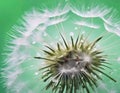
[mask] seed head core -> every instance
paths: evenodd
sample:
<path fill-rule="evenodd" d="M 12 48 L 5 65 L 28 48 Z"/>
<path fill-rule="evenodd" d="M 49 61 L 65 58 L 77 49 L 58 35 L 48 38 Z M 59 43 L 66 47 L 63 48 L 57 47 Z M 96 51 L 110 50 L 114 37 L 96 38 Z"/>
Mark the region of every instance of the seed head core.
<path fill-rule="evenodd" d="M 46 65 L 45 67 L 39 69 L 44 73 L 45 73 L 42 77 L 43 81 L 49 83 L 46 85 L 46 89 L 47 89 L 51 88 L 53 92 L 57 93 L 77 93 L 77 90 L 84 91 L 84 90 L 88 93 L 90 93 L 90 87 L 94 92 L 95 87 L 97 87 L 97 82 L 98 80 L 102 80 L 102 76 L 101 78 L 99 74 L 100 73 L 106 76 L 110 79 L 116 82 L 113 78 L 108 75 L 103 71 L 105 67 L 110 67 L 105 64 L 107 63 L 106 58 L 102 51 L 96 49 L 96 43 L 102 39 L 102 37 L 97 38 L 97 39 L 90 43 L 85 39 L 84 40 L 83 35 L 77 37 L 76 41 L 74 42 L 72 35 L 71 38 L 71 43 L 66 42 L 66 41 L 62 34 L 61 37 L 63 40 L 64 48 L 58 41 L 57 45 L 57 49 L 52 48 L 48 46 L 46 46 L 50 51 L 43 50 L 45 53 L 45 58 L 43 57 L 34 57 L 38 59 L 42 59 L 45 61 Z M 85 92 L 80 92 L 83 93 Z"/>

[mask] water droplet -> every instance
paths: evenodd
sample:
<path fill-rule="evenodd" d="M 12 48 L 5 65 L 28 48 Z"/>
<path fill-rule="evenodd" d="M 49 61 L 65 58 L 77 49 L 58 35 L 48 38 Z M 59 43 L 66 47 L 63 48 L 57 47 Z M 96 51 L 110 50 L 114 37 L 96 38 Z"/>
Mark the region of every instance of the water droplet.
<path fill-rule="evenodd" d="M 40 73 L 36 72 L 35 71 L 35 75 L 38 75 Z"/>
<path fill-rule="evenodd" d="M 82 34 L 85 34 L 85 31 L 82 31 Z"/>
<path fill-rule="evenodd" d="M 83 41 L 85 40 L 81 40 L 81 43 L 85 42 Z"/>
<path fill-rule="evenodd" d="M 70 36 L 74 36 L 74 33 L 72 32 L 70 32 Z"/>
<path fill-rule="evenodd" d="M 32 44 L 36 44 L 35 40 L 34 42 L 33 40 Z"/>
<path fill-rule="evenodd" d="M 78 30 L 78 27 L 75 27 L 75 30 Z"/>

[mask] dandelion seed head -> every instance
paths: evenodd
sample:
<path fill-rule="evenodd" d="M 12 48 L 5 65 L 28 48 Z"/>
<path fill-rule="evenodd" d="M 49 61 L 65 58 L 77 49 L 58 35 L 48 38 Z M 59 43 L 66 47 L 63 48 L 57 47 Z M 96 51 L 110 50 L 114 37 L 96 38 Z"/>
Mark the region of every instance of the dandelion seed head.
<path fill-rule="evenodd" d="M 91 89 L 97 86 L 97 81 L 104 75 L 105 75 L 112 80 L 115 81 L 113 78 L 100 71 L 97 68 L 101 67 L 102 62 L 106 62 L 106 58 L 104 56 L 104 51 L 101 52 L 102 40 L 97 35 L 99 34 L 99 30 L 103 29 L 110 33 L 114 33 L 116 35 L 120 36 L 120 30 L 119 21 L 113 20 L 113 15 L 108 16 L 112 11 L 106 7 L 102 6 L 91 6 L 87 7 L 83 5 L 78 8 L 74 6 L 69 2 L 64 7 L 58 4 L 56 8 L 52 10 L 44 8 L 42 12 L 38 10 L 34 9 L 30 12 L 27 12 L 24 16 L 22 21 L 22 25 L 13 27 L 13 33 L 9 36 L 13 39 L 9 43 L 8 47 L 10 51 L 7 53 L 6 62 L 7 66 L 2 70 L 4 71 L 3 76 L 6 79 L 5 84 L 9 93 L 37 93 L 43 89 L 41 88 L 46 88 L 46 91 L 52 88 L 54 92 L 56 91 L 60 93 L 68 92 L 72 93 L 72 90 L 76 91 L 74 88 L 77 88 L 77 91 L 81 88 L 81 91 L 86 91 L 87 93 L 91 92 Z M 106 90 L 107 88 L 105 84 L 100 82 L 99 87 Z M 99 19 L 103 25 L 96 23 Z M 70 14 L 77 16 L 73 18 Z M 33 57 L 35 57 L 42 60 L 37 60 Z M 96 43 L 100 40 L 100 45 Z M 76 86 L 75 85 L 76 80 L 78 80 Z M 64 34 L 60 38 L 60 34 Z M 99 75 L 95 72 L 99 71 Z M 119 56 L 117 60 L 119 62 Z M 66 86 L 65 82 L 68 83 Z M 71 25 L 68 27 L 69 23 Z M 41 86 L 42 82 L 44 84 Z M 66 89 L 62 88 L 65 87 Z M 90 19 L 96 19 L 95 20 Z M 101 36 L 103 35 L 98 35 Z"/>
<path fill-rule="evenodd" d="M 61 49 L 60 46 L 61 48 L 60 42 L 57 43 L 57 48 L 53 50 L 54 49 L 49 46 L 46 47 L 52 51 L 50 52 L 46 50 L 42 50 L 45 52 L 46 56 L 47 57 L 34 57 L 37 59 L 44 59 L 46 64 L 45 63 L 45 67 L 41 68 L 48 71 L 48 75 L 47 77 L 47 73 L 43 74 L 44 75 L 42 76 L 47 78 L 43 81 L 47 81 L 50 80 L 51 82 L 49 86 L 49 83 L 46 87 L 47 89 L 47 86 L 51 87 L 53 90 L 54 92 L 54 87 L 51 86 L 53 86 L 57 87 L 56 89 L 60 92 L 62 90 L 58 87 L 62 87 L 60 84 L 67 82 L 67 83 L 72 82 L 72 84 L 73 84 L 72 79 L 78 78 L 78 80 L 82 80 L 81 84 L 80 82 L 76 83 L 77 86 L 73 85 L 75 88 L 76 87 L 84 85 L 84 82 L 86 82 L 89 84 L 87 85 L 91 85 L 90 81 L 87 82 L 87 78 L 91 78 L 91 79 L 95 80 L 93 86 L 97 86 L 97 84 L 96 80 L 101 78 L 102 77 L 98 77 L 100 76 L 93 71 L 97 71 L 102 74 L 106 76 L 112 80 L 115 81 L 114 79 L 113 79 L 109 76 L 100 70 L 99 71 L 99 66 L 102 66 L 101 61 L 104 62 L 106 61 L 101 59 L 104 59 L 104 56 L 99 57 L 99 53 L 100 54 L 102 53 L 97 50 L 94 51 L 94 47 L 97 42 L 101 39 L 103 38 L 101 37 L 97 38 L 93 43 L 88 43 L 87 41 L 81 42 L 81 40 L 79 40 L 79 36 L 81 38 L 79 35 L 76 40 L 76 43 L 72 42 L 74 41 L 72 35 L 71 38 L 72 45 L 69 46 L 65 40 L 65 39 L 62 34 L 60 34 L 63 41 L 63 43 L 65 46 L 65 47 Z M 64 87 L 70 87 L 70 85 L 66 83 Z M 64 90 L 66 89 L 62 88 L 63 91 L 70 91 L 68 90 Z M 54 80 L 56 80 L 57 78 L 57 86 L 56 83 Z M 48 76 L 50 75 L 51 77 Z M 86 84 L 85 86 L 87 87 Z M 90 90 L 85 90 L 88 91 Z M 52 77 L 52 81 L 51 79 Z M 74 91 L 76 91 L 75 89 Z M 56 77 L 53 77 L 54 76 Z M 61 78 L 58 78 L 59 77 Z M 66 79 L 67 77 L 67 80 Z M 75 83 L 75 80 L 74 81 Z"/>

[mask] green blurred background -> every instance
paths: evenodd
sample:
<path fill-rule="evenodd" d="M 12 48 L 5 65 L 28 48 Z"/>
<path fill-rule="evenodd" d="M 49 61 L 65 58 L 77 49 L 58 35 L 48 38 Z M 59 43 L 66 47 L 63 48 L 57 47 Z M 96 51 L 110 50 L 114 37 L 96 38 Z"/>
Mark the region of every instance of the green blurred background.
<path fill-rule="evenodd" d="M 13 25 L 17 24 L 18 21 L 21 17 L 22 19 L 23 14 L 27 11 L 28 11 L 34 7 L 42 7 L 40 6 L 44 5 L 48 7 L 54 6 L 56 3 L 64 1 L 62 0 L 0 0 L 0 72 L 2 67 L 3 68 L 4 67 L 3 62 L 3 61 L 5 58 L 5 56 L 2 56 L 5 44 L 6 44 L 7 40 L 7 33 L 10 32 Z M 84 3 L 88 3 L 88 4 L 92 2 L 94 3 L 95 2 L 100 2 L 100 3 L 116 9 L 119 13 L 118 17 L 119 15 L 120 17 L 120 0 L 86 0 L 86 1 L 84 0 Z M 1 78 L 0 79 L 0 93 L 5 93 L 5 86 L 3 86 L 2 82 L 2 78 Z M 82 1 L 80 0 L 69 0 L 72 1 L 77 2 L 75 1 L 83 2 L 83 0 Z M 1 75 L 0 73 L 0 78 L 1 76 Z"/>

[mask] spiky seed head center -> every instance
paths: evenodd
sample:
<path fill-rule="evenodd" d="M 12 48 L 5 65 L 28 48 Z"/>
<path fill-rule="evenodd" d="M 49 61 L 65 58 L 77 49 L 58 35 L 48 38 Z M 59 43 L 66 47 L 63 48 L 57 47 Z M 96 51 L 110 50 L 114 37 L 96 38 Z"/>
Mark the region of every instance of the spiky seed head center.
<path fill-rule="evenodd" d="M 92 60 L 92 59 L 88 54 L 78 51 L 77 52 L 73 50 L 71 51 L 69 51 L 65 56 L 60 58 L 61 61 L 59 61 L 59 65 L 58 68 L 55 69 L 58 69 L 58 72 L 63 73 L 67 75 L 67 74 L 71 75 L 79 73 L 80 71 L 84 71 L 82 70 L 86 68 L 85 67 L 91 64 Z"/>
<path fill-rule="evenodd" d="M 77 37 L 76 41 L 74 43 L 73 37 L 71 37 L 71 42 L 72 43 L 68 44 L 65 39 L 61 34 L 61 36 L 63 40 L 64 48 L 60 43 L 59 41 L 57 44 L 57 48 L 55 49 L 48 46 L 45 46 L 51 51 L 42 50 L 44 51 L 46 55 L 45 58 L 43 57 L 36 57 L 34 58 L 41 59 L 45 59 L 44 60 L 46 64 L 47 65 L 39 70 L 43 70 L 43 74 L 45 71 L 45 73 L 42 77 L 42 78 L 44 82 L 48 81 L 48 84 L 46 85 L 46 89 L 51 88 L 56 93 L 57 90 L 60 93 L 64 93 L 64 91 L 66 91 L 65 93 L 74 93 L 72 92 L 73 90 L 75 91 L 81 88 L 81 89 L 86 90 L 86 93 L 90 93 L 90 91 L 88 87 L 92 88 L 93 91 L 95 86 L 96 88 L 97 86 L 97 80 L 102 80 L 102 77 L 99 76 L 97 72 L 98 72 L 106 76 L 115 82 L 117 81 L 102 71 L 105 69 L 102 67 L 109 67 L 105 65 L 106 63 L 106 59 L 100 50 L 96 50 L 95 48 L 96 48 L 95 46 L 98 41 L 102 39 L 102 37 L 97 38 L 97 39 L 90 43 L 86 40 L 84 40 L 83 35 Z"/>

